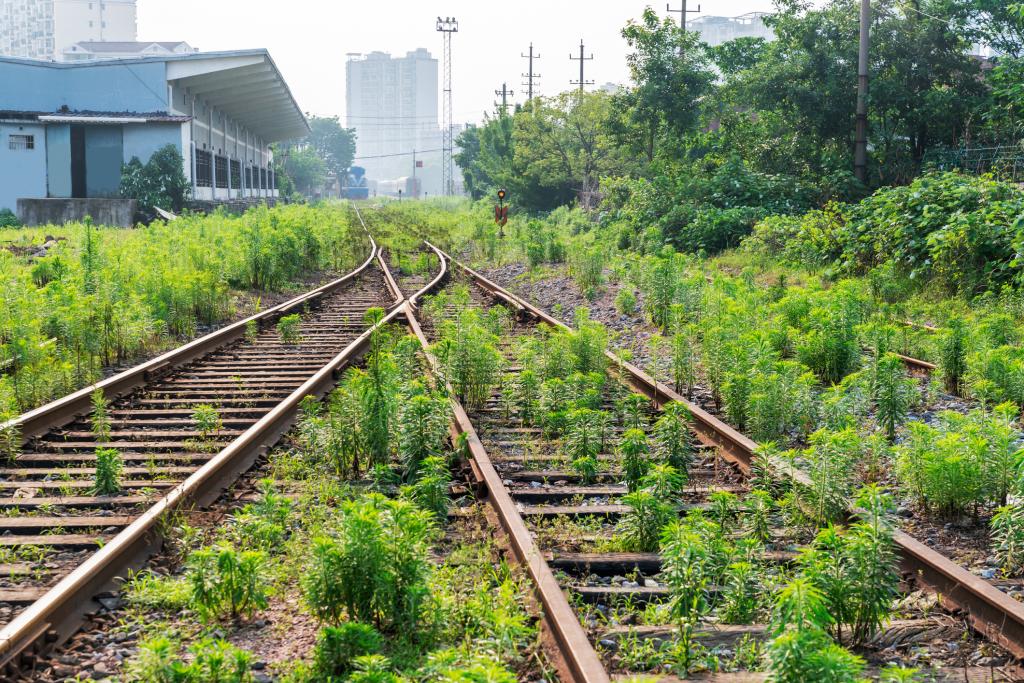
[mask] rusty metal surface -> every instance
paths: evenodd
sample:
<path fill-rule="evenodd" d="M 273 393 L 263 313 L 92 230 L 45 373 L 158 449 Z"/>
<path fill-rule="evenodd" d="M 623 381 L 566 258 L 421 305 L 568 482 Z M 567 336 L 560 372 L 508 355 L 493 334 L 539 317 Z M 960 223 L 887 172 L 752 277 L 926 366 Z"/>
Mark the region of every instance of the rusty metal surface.
<path fill-rule="evenodd" d="M 322 313 L 304 316 L 301 326 L 303 337 L 296 345 L 279 343 L 273 331 L 237 345 L 239 331 L 235 325 L 188 345 L 185 352 L 172 352 L 115 377 L 103 387 L 109 392 L 119 393 L 122 387 L 137 383 L 148 386 L 146 393 L 131 394 L 111 402 L 112 444 L 127 449 L 122 458 L 134 473 L 150 470 L 153 462 L 172 463 L 169 474 L 158 467 L 149 474 L 160 473 L 162 491 L 151 498 L 135 495 L 61 497 L 36 496 L 21 500 L 11 499 L 11 505 L 37 507 L 45 503 L 74 508 L 124 508 L 131 522 L 73 569 L 24 610 L 0 631 L 0 666 L 18 665 L 14 658 L 44 635 L 51 645 L 75 631 L 81 614 L 89 609 L 91 596 L 105 589 L 127 569 L 138 566 L 159 544 L 156 527 L 169 511 L 186 505 L 210 503 L 291 427 L 297 415 L 299 402 L 307 395 L 322 396 L 333 386 L 338 373 L 362 352 L 370 337 L 361 315 L 369 305 L 386 304 L 383 278 L 371 268 L 378 251 L 371 239 L 371 255 L 355 272 L 262 314 L 257 319 L 265 321 L 283 313 L 312 306 L 326 308 Z M 26 488 L 53 472 L 50 467 L 94 463 L 96 443 L 84 422 L 78 429 L 54 430 L 30 439 L 27 453 L 18 457 L 8 470 Z M 224 428 L 214 440 L 212 452 L 190 453 L 181 450 L 193 448 L 186 437 L 195 435 L 195 427 L 185 429 L 190 411 L 181 405 L 211 399 L 238 407 L 226 409 L 252 417 Z M 84 390 L 23 417 L 22 423 L 40 425 L 92 408 L 81 408 L 91 392 Z M 38 527 L 9 518 L 6 529 L 12 542 L 30 543 L 33 536 L 21 535 Z M 154 381 L 146 376 L 154 367 L 176 367 L 170 376 Z M 49 536 L 53 543 L 77 544 L 82 535 Z M 200 353 L 201 348 L 207 354 L 200 362 L 180 367 Z M 402 310 L 395 307 L 381 324 L 393 321 Z M 161 418 L 170 419 L 172 429 L 160 429 Z M 248 371 L 262 364 L 276 369 Z M 94 468 L 84 467 L 79 474 L 94 473 Z M 144 511 L 133 510 L 137 504 L 149 505 Z M 86 523 L 89 513 L 76 513 Z M 276 386 L 267 387 L 270 378 L 275 378 Z M 365 286 L 367 294 L 353 291 Z M 357 314 L 356 325 L 347 320 Z M 151 467 L 130 466 L 146 462 Z M 243 335 L 246 321 L 240 323 Z"/>
<path fill-rule="evenodd" d="M 974 575 L 956 563 L 903 532 L 898 532 L 894 538 L 904 571 L 912 575 L 921 585 L 938 594 L 946 608 L 964 611 L 975 630 L 1018 657 L 1024 657 L 1024 605 L 982 578 Z M 622 362 L 609 352 L 610 361 L 639 390 L 660 404 L 674 401 L 686 405 L 695 416 L 694 428 L 701 440 L 720 447 L 729 458 L 749 471 L 756 443 L 662 383 L 655 383 L 651 377 L 635 366 Z M 449 257 L 453 265 L 469 275 L 477 284 L 522 311 L 552 325 L 569 329 L 566 325 L 459 262 Z M 903 356 L 905 362 L 918 364 L 922 369 L 934 369 L 935 365 Z M 789 468 L 778 470 L 805 482 L 805 477 Z"/>
<path fill-rule="evenodd" d="M 539 550 L 477 434 L 466 412 L 458 402 L 452 399 L 453 421 L 459 433 L 465 435 L 475 471 L 485 487 L 489 504 L 495 511 L 519 563 L 527 572 L 533 582 L 536 595 L 543 607 L 545 628 L 554 638 L 567 670 L 566 674 L 576 683 L 609 683 L 610 677 L 549 566 L 543 553 Z M 415 312 L 410 304 L 405 303 L 406 317 L 418 338 L 431 365 L 437 370 L 437 361 L 429 352 L 429 343 L 415 317 Z"/>

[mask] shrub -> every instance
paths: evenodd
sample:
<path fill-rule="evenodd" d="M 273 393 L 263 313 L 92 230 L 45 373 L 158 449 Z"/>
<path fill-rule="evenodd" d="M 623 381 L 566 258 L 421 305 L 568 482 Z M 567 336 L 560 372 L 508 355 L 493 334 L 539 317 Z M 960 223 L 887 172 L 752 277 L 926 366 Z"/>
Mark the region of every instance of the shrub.
<path fill-rule="evenodd" d="M 301 339 L 300 331 L 301 317 L 299 314 L 290 314 L 292 315 L 282 316 L 278 321 L 276 327 L 282 342 L 286 344 L 297 344 Z"/>
<path fill-rule="evenodd" d="M 451 477 L 446 459 L 440 456 L 429 456 L 422 461 L 422 465 L 413 484 L 407 488 L 410 497 L 417 505 L 433 514 L 438 523 L 443 523 L 446 518 L 449 507 L 449 490 L 451 483 Z"/>
<path fill-rule="evenodd" d="M 357 657 L 377 654 L 381 651 L 383 644 L 382 636 L 370 625 L 353 622 L 349 622 L 336 626 L 324 626 L 318 635 L 314 656 L 317 672 L 324 676 L 343 676 L 351 672 Z"/>
<path fill-rule="evenodd" d="M 628 488 L 632 492 L 638 488 L 643 477 L 647 475 L 651 465 L 649 457 L 650 453 L 646 435 L 639 429 L 627 429 L 623 434 L 619 446 L 619 451 L 622 462 L 623 471 Z"/>
<path fill-rule="evenodd" d="M 962 319 L 955 317 L 949 320 L 946 331 L 942 336 L 940 348 L 940 360 L 939 364 L 945 388 L 950 393 L 958 396 L 962 395 L 964 375 L 967 371 L 967 332 L 966 327 Z"/>
<path fill-rule="evenodd" d="M 498 339 L 481 323 L 478 310 L 470 309 L 462 312 L 457 318 L 442 325 L 441 340 L 432 347 L 442 367 L 445 379 L 450 382 L 458 398 L 469 409 L 477 408 L 484 403 L 499 380 L 503 358 L 497 347 Z"/>
<path fill-rule="evenodd" d="M 261 480 L 257 485 L 260 495 L 256 502 L 248 504 L 233 516 L 234 534 L 239 544 L 272 553 L 281 551 L 286 536 L 288 523 L 294 504 L 290 499 L 278 494 L 274 489 L 272 480 Z"/>
<path fill-rule="evenodd" d="M 139 211 L 143 220 L 149 220 L 156 216 L 154 208 L 158 207 L 169 211 L 180 212 L 189 196 L 191 186 L 184 174 L 182 156 L 175 145 L 166 145 L 153 153 L 145 165 L 136 157 L 122 167 L 120 186 L 121 197 L 136 199 L 139 204 Z"/>
<path fill-rule="evenodd" d="M 187 574 L 192 590 L 192 601 L 206 619 L 216 619 L 228 615 L 234 620 L 251 617 L 256 611 L 267 606 L 265 579 L 263 575 L 264 553 L 256 551 L 239 551 L 228 545 L 198 549 L 190 554 L 187 565 Z"/>
<path fill-rule="evenodd" d="M 891 352 L 877 361 L 873 390 L 876 407 L 876 418 L 890 442 L 895 440 L 897 428 L 906 421 L 911 407 L 917 397 L 917 384 L 915 380 L 906 376 L 903 360 Z"/>
<path fill-rule="evenodd" d="M 991 520 L 991 535 L 994 547 L 994 554 L 1004 574 L 1008 576 L 1018 576 L 1024 572 L 1024 507 L 1018 504 L 1004 505 L 997 509 Z"/>
<path fill-rule="evenodd" d="M 659 460 L 671 466 L 685 478 L 693 458 L 693 444 L 694 438 L 690 428 L 693 418 L 688 408 L 682 403 L 672 402 L 665 406 L 663 413 L 654 424 L 652 431 L 653 443 L 653 453 Z"/>
<path fill-rule="evenodd" d="M 226 641 L 204 638 L 190 647 L 191 661 L 187 662 L 177 655 L 179 644 L 161 635 L 141 642 L 137 656 L 126 665 L 127 679 L 133 683 L 250 683 L 253 679 L 251 672 L 251 654 L 233 646 Z"/>
<path fill-rule="evenodd" d="M 111 427 L 111 423 L 108 411 L 108 402 L 105 396 L 103 389 L 97 388 L 91 393 L 92 412 L 90 416 L 91 430 L 97 443 L 106 443 L 110 441 Z"/>
<path fill-rule="evenodd" d="M 623 550 L 634 552 L 657 552 L 662 530 L 675 516 L 675 510 L 666 500 L 647 490 L 636 490 L 622 497 L 622 503 L 630 508 L 616 526 L 616 535 L 620 541 Z"/>
<path fill-rule="evenodd" d="M 417 394 L 401 402 L 398 408 L 396 423 L 398 454 L 404 469 L 404 478 L 407 482 L 415 479 L 421 465 L 427 458 L 439 456 L 443 453 L 448 434 L 449 421 L 451 407 L 446 397 L 439 395 Z"/>
<path fill-rule="evenodd" d="M 123 468 L 123 460 L 118 450 L 107 448 L 99 448 L 95 449 L 96 465 L 94 479 L 94 484 L 92 490 L 95 495 L 113 495 L 118 493 L 122 490 L 121 475 Z"/>
<path fill-rule="evenodd" d="M 319 620 L 336 626 L 346 611 L 351 618 L 389 630 L 405 629 L 407 633 L 413 633 L 418 625 L 429 594 L 427 585 L 430 569 L 429 552 L 435 529 L 431 515 L 408 501 L 387 499 L 379 494 L 370 494 L 360 499 L 344 502 L 333 536 L 316 539 L 312 549 L 312 561 L 301 583 L 306 602 Z"/>
<path fill-rule="evenodd" d="M 615 308 L 623 315 L 631 316 L 636 312 L 637 302 L 636 296 L 632 288 L 623 286 L 618 292 L 615 299 Z"/>
<path fill-rule="evenodd" d="M 11 209 L 4 207 L 6 208 L 0 208 L 0 228 L 6 229 L 7 228 L 16 228 L 21 227 L 21 224 L 15 213 Z"/>
<path fill-rule="evenodd" d="M 191 419 L 193 425 L 198 432 L 203 441 L 208 441 L 211 437 L 222 429 L 223 423 L 217 410 L 212 404 L 198 404 L 193 409 Z"/>

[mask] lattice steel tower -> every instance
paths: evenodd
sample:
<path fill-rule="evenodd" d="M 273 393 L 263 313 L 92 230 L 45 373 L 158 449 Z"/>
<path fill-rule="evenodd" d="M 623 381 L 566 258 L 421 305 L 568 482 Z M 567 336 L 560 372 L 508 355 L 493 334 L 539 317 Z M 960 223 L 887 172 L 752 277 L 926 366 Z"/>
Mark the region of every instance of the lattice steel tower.
<path fill-rule="evenodd" d="M 452 101 L 452 74 L 451 39 L 453 33 L 458 32 L 458 23 L 455 18 L 447 17 L 443 19 L 438 16 L 435 29 L 443 34 L 443 111 L 442 134 L 443 138 L 442 147 L 442 191 L 445 196 L 454 196 L 453 140 Z"/>

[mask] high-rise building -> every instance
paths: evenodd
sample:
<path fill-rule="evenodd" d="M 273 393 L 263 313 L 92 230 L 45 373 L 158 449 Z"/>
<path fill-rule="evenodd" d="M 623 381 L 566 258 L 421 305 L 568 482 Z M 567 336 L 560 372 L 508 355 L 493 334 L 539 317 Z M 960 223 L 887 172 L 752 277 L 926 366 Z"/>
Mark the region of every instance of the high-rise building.
<path fill-rule="evenodd" d="M 770 14 L 762 12 L 753 12 L 736 17 L 702 16 L 688 21 L 687 28 L 700 34 L 702 40 L 709 45 L 714 46 L 742 37 L 762 38 L 769 41 L 774 39 L 774 32 L 764 22 L 764 18 Z"/>
<path fill-rule="evenodd" d="M 346 67 L 346 126 L 356 129 L 357 145 L 355 165 L 363 167 L 371 190 L 387 180 L 387 188 L 395 185 L 392 181 L 415 176 L 418 183 L 399 183 L 403 187 L 417 186 L 431 196 L 441 193 L 441 134 L 438 124 L 438 61 L 423 47 L 400 57 L 394 57 L 384 52 L 374 52 L 364 55 L 350 55 Z"/>
<path fill-rule="evenodd" d="M 0 55 L 28 58 L 62 60 L 65 48 L 82 41 L 135 41 L 137 36 L 136 0 L 0 0 Z"/>

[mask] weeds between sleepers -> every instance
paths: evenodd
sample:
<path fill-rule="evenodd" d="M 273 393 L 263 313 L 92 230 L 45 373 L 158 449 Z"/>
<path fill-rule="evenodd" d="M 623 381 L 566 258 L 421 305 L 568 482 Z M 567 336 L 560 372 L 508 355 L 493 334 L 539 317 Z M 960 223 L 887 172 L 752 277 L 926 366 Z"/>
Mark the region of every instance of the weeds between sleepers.
<path fill-rule="evenodd" d="M 423 400 L 435 401 L 419 354 L 395 332 L 383 331 L 375 340 L 362 368 L 349 370 L 337 391 L 325 402 L 304 401 L 301 419 L 286 448 L 278 449 L 245 486 L 241 509 L 224 500 L 224 517 L 196 512 L 166 526 L 176 530 L 161 572 L 142 573 L 128 584 L 119 633 L 138 631 L 138 653 L 124 665 L 125 680 L 157 680 L 155 671 L 191 668 L 200 673 L 220 661 L 223 680 L 248 680 L 257 663 L 287 681 L 325 680 L 328 675 L 353 680 L 399 680 L 399 676 L 480 677 L 496 681 L 550 679 L 551 673 L 541 651 L 537 619 L 525 610 L 527 587 L 522 576 L 504 564 L 481 512 L 464 501 L 449 500 L 451 453 L 446 431 L 424 426 Z M 355 413 L 361 426 L 385 413 L 391 423 L 383 457 L 372 458 L 372 436 L 366 431 L 349 434 L 349 413 Z M 311 643 L 297 658 L 289 633 Z M 275 479 L 252 484 L 253 478 L 268 474 Z M 288 597 L 301 596 L 298 606 Z M 459 514 L 447 514 L 457 504 Z"/>
<path fill-rule="evenodd" d="M 581 383 L 562 381 L 552 393 L 542 370 L 527 380 L 542 384 L 539 408 L 515 401 L 533 392 L 516 390 L 514 378 L 497 381 L 491 400 L 471 413 L 484 444 L 537 533 L 542 545 L 554 551 L 554 567 L 571 567 L 563 576 L 611 669 L 631 673 L 671 670 L 680 675 L 709 669 L 772 670 L 780 681 L 809 680 L 820 674 L 831 680 L 853 680 L 869 663 L 843 645 L 877 661 L 881 647 L 868 644 L 895 611 L 897 574 L 891 537 L 894 505 L 880 489 L 868 487 L 860 497 L 870 511 L 866 521 L 844 529 L 826 527 L 818 534 L 819 524 L 846 509 L 852 488 L 841 506 L 834 490 L 825 486 L 804 491 L 752 491 L 742 497 L 726 490 L 708 496 L 703 507 L 672 500 L 671 488 L 681 493 L 683 477 L 663 460 L 643 473 L 632 471 L 632 452 L 610 459 L 590 447 L 604 428 L 595 428 L 595 413 L 605 404 L 614 420 L 607 426 L 630 451 L 639 450 L 640 439 L 628 429 L 648 426 L 627 395 L 595 403 Z M 512 369 L 558 367 L 570 373 L 574 359 L 543 333 L 537 342 L 502 344 L 506 351 L 519 347 L 505 364 Z M 652 548 L 661 550 L 656 569 L 628 578 L 608 577 L 609 552 Z M 600 622 L 607 617 L 609 601 L 627 601 L 625 621 L 636 623 L 638 609 L 646 621 L 663 625 L 656 639 L 623 631 L 605 639 Z M 751 625 L 741 645 L 727 656 L 705 646 L 707 618 Z M 607 472 L 611 462 L 623 463 L 612 479 L 628 483 L 618 491 L 587 494 L 573 482 L 588 483 Z M 920 680 L 908 668 L 896 666 L 874 671 L 883 680 Z M 827 458 L 822 458 L 820 482 L 842 478 Z M 523 472 L 522 465 L 557 464 L 562 470 Z M 641 556 L 620 554 L 621 575 Z M 562 503 L 529 504 L 540 495 L 557 499 L 562 490 Z M 587 578 L 589 563 L 604 562 L 606 568 Z M 906 652 L 894 657 L 909 666 L 916 659 Z M 923 628 L 924 617 L 909 626 L 902 620 L 899 628 Z M 794 617 L 803 610 L 818 610 L 813 618 Z M 579 553 L 589 549 L 605 553 L 605 559 Z M 830 451 L 832 441 L 820 441 L 818 451 Z M 554 460 L 546 455 L 551 447 L 563 453 Z M 818 604 L 837 610 L 834 620 Z M 802 553 L 775 551 L 804 546 Z M 589 468 L 570 468 L 583 459 Z M 662 523 L 685 513 L 680 522 Z M 524 362 L 522 351 L 535 354 Z M 510 391 L 511 402 L 499 392 Z M 537 438 L 547 445 L 537 450 Z"/>

